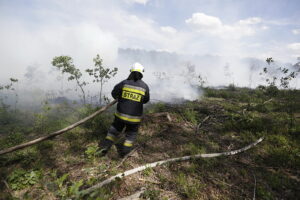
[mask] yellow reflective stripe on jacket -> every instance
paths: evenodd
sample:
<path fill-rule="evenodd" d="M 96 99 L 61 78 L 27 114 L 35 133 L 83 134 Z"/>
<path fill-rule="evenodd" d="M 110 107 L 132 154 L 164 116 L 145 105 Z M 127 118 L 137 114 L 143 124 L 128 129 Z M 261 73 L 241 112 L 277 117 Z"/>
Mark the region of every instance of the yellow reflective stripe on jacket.
<path fill-rule="evenodd" d="M 145 92 L 140 90 L 127 87 L 123 87 L 123 90 L 136 93 L 143 95 L 145 95 Z"/>
<path fill-rule="evenodd" d="M 141 118 L 134 118 L 127 115 L 126 115 L 119 113 L 116 112 L 115 115 L 116 116 L 121 119 L 126 121 L 133 122 L 140 122 L 141 120 Z"/>
<path fill-rule="evenodd" d="M 105 139 L 106 139 L 110 140 L 114 142 L 115 140 L 115 138 L 109 135 L 107 135 Z"/>
<path fill-rule="evenodd" d="M 126 84 L 122 87 L 132 88 L 133 89 L 142 90 L 140 91 L 146 92 L 146 89 L 142 87 L 132 85 Z"/>
<path fill-rule="evenodd" d="M 137 71 L 138 72 L 142 72 L 142 70 L 138 69 L 132 69 L 131 72 Z"/>
<path fill-rule="evenodd" d="M 132 147 L 134 145 L 131 143 L 125 142 L 123 145 L 127 147 Z"/>

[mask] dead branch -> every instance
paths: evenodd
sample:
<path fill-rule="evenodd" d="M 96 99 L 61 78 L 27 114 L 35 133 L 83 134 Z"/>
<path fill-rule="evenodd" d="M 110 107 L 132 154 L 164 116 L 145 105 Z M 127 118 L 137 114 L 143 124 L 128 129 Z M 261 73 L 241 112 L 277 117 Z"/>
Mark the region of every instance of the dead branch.
<path fill-rule="evenodd" d="M 13 196 L 14 198 L 13 192 L 10 188 L 8 184 L 4 179 L 3 182 L 6 187 L 8 191 L 12 198 Z"/>
<path fill-rule="evenodd" d="M 196 134 L 198 134 L 199 130 L 205 121 L 207 121 L 210 117 L 211 116 L 207 116 L 204 118 L 205 119 L 201 121 L 203 122 L 200 122 L 196 128 Z"/>
<path fill-rule="evenodd" d="M 153 168 L 157 166 L 172 162 L 180 161 L 184 161 L 192 159 L 203 158 L 209 158 L 214 157 L 225 156 L 234 155 L 240 153 L 249 149 L 253 147 L 262 141 L 264 138 L 262 137 L 253 143 L 247 146 L 240 149 L 227 152 L 216 153 L 206 154 L 200 154 L 189 156 L 180 157 L 168 159 L 151 163 L 123 172 L 109 178 L 85 190 L 81 191 L 82 194 L 87 194 L 91 192 L 96 189 L 98 189 L 105 185 L 110 183 L 115 180 L 119 178 L 122 178 L 146 169 L 149 168 Z"/>
<path fill-rule="evenodd" d="M 12 152 L 17 150 L 22 149 L 26 147 L 31 146 L 38 143 L 42 142 L 42 141 L 50 139 L 66 132 L 73 129 L 78 126 L 89 120 L 93 118 L 99 114 L 103 112 L 113 105 L 118 101 L 114 100 L 109 104 L 103 107 L 97 111 L 81 120 L 65 128 L 55 132 L 51 133 L 50 134 L 22 144 L 6 149 L 0 151 L 0 155 L 4 155 L 4 154 Z"/>
<path fill-rule="evenodd" d="M 253 197 L 253 200 L 257 199 L 256 198 L 256 184 L 257 180 L 256 182 L 256 177 L 254 173 L 253 174 L 255 183 L 254 181 Z"/>
<path fill-rule="evenodd" d="M 272 98 L 264 102 L 262 103 L 264 104 L 268 103 L 274 100 Z"/>

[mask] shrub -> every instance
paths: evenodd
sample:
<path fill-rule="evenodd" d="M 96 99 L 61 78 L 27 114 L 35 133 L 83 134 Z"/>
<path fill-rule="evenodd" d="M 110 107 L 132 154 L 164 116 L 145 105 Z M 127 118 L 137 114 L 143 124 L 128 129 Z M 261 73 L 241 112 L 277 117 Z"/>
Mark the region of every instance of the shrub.
<path fill-rule="evenodd" d="M 97 145 L 92 145 L 88 147 L 85 151 L 85 153 L 87 157 L 90 161 L 94 162 L 96 158 L 98 149 Z"/>
<path fill-rule="evenodd" d="M 89 134 L 90 139 L 100 138 L 99 137 L 99 135 L 106 135 L 107 131 L 111 124 L 114 116 L 113 113 L 101 113 L 101 114 L 96 116 L 96 117 L 91 120 L 87 121 L 83 126 L 85 128 L 91 131 L 92 133 L 93 134 Z M 85 117 L 93 113 L 97 110 L 87 106 L 85 111 L 84 114 Z"/>
<path fill-rule="evenodd" d="M 183 113 L 183 116 L 190 122 L 194 124 L 197 124 L 197 117 L 198 113 L 194 110 L 189 108 L 187 109 L 185 109 Z"/>
<path fill-rule="evenodd" d="M 176 183 L 178 184 L 178 188 L 180 193 L 185 196 L 189 199 L 196 199 L 198 194 L 199 189 L 203 186 L 202 184 L 198 182 L 196 183 L 192 183 L 192 182 L 188 180 L 188 178 L 185 174 L 181 173 L 180 172 L 176 178 Z"/>
<path fill-rule="evenodd" d="M 37 183 L 41 177 L 41 171 L 35 170 L 27 172 L 25 170 L 21 169 L 15 169 L 8 177 L 8 182 L 13 190 L 20 190 L 33 185 Z"/>
<path fill-rule="evenodd" d="M 160 190 L 150 189 L 152 188 L 147 188 L 143 194 L 140 196 L 144 199 L 155 200 L 160 200 Z"/>

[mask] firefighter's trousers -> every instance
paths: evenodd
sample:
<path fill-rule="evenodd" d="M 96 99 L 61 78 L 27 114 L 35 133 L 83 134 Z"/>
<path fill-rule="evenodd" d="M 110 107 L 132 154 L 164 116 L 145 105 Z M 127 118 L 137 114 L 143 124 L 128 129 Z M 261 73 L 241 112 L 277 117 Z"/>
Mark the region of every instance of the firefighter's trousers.
<path fill-rule="evenodd" d="M 125 126 L 125 132 L 126 136 L 125 140 L 122 145 L 116 145 L 119 153 L 121 157 L 123 157 L 131 151 L 133 147 L 133 144 L 136 139 L 137 134 L 138 132 L 139 124 L 131 124 L 116 117 L 115 117 L 114 121 L 108 131 L 106 138 L 100 143 L 100 147 L 103 149 L 109 150 L 111 146 L 115 143 L 119 135 L 122 131 Z"/>

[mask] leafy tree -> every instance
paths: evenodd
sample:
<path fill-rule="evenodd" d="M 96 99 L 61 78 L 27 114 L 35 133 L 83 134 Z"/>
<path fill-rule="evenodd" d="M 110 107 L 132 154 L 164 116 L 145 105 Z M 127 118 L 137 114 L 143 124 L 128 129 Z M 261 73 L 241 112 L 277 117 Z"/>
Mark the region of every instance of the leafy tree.
<path fill-rule="evenodd" d="M 103 60 L 101 59 L 99 54 L 97 54 L 97 56 L 93 59 L 95 67 L 91 69 L 86 69 L 86 72 L 91 76 L 93 76 L 93 82 L 100 83 L 99 102 L 101 106 L 102 103 L 102 97 L 103 87 L 106 82 L 117 74 L 118 68 L 114 67 L 116 68 L 111 69 L 103 66 Z M 104 98 L 105 100 L 105 97 Z"/>
<path fill-rule="evenodd" d="M 71 76 L 68 77 L 68 81 L 73 80 L 75 80 L 77 85 L 78 85 L 82 93 L 83 103 L 86 104 L 86 97 L 84 87 L 85 86 L 87 85 L 87 82 L 81 80 L 82 76 L 82 74 L 78 68 L 77 69 L 73 63 L 73 59 L 71 57 L 67 56 L 57 56 L 59 57 L 55 57 L 52 62 L 52 65 L 56 67 L 63 73 L 67 73 Z"/>

